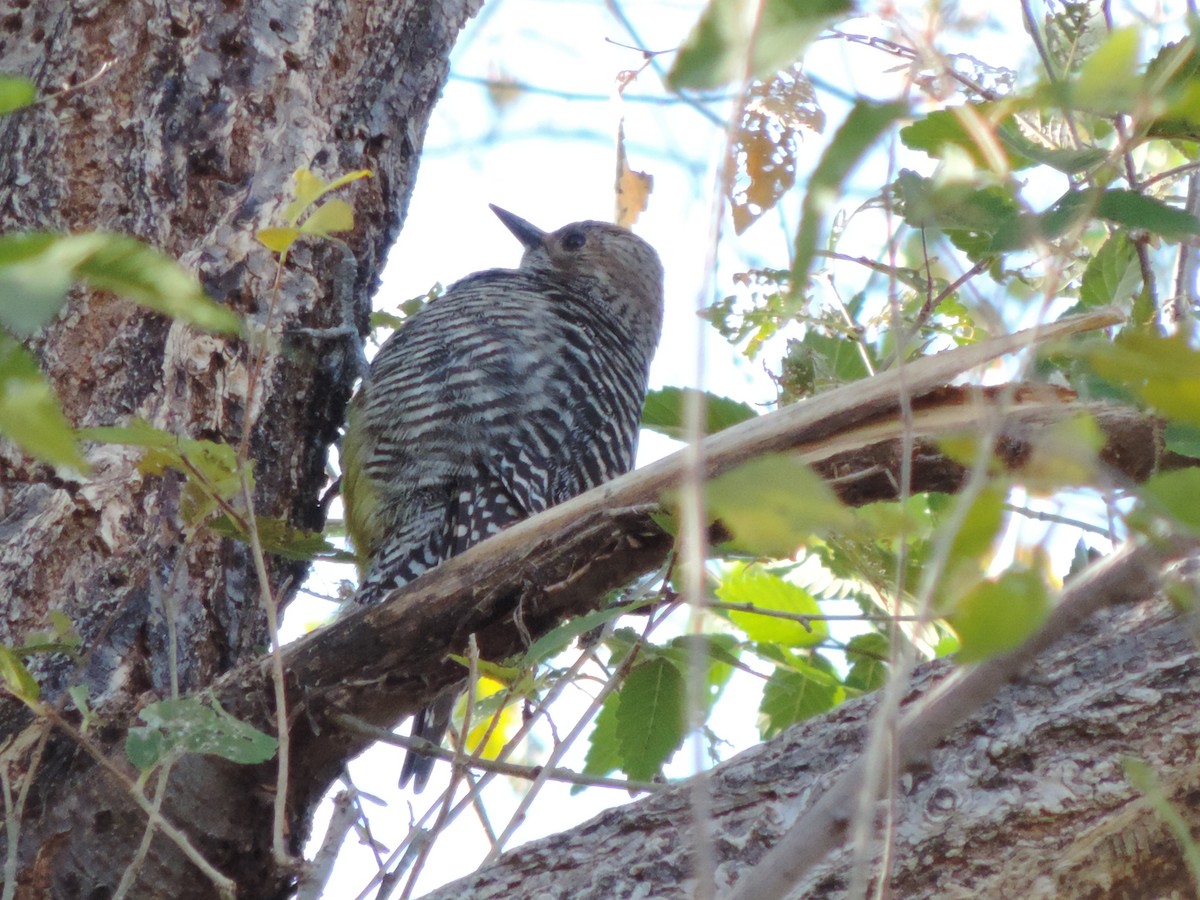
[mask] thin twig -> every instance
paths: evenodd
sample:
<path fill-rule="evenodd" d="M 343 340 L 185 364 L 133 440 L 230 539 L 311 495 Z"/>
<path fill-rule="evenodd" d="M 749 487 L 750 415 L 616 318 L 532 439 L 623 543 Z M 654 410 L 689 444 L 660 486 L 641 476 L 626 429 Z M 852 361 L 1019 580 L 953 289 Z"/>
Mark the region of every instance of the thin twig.
<path fill-rule="evenodd" d="M 83 80 L 71 85 L 65 85 L 58 90 L 44 95 L 38 98 L 26 108 L 34 107 L 64 98 L 89 87 L 105 76 L 115 63 L 116 59 L 110 59 L 102 63 L 95 73 Z"/>
<path fill-rule="evenodd" d="M 282 866 L 294 866 L 297 860 L 287 851 L 285 840 L 286 812 L 289 776 L 290 740 L 286 701 L 286 687 L 279 635 L 278 611 L 266 568 L 265 555 L 259 538 L 252 494 L 249 481 L 249 469 L 244 464 L 241 468 L 241 489 L 248 529 L 248 537 L 258 582 L 260 598 L 267 620 L 268 636 L 271 646 L 271 672 L 274 695 L 278 760 L 272 829 L 272 849 L 276 862 Z"/>
<path fill-rule="evenodd" d="M 481 758 L 468 758 L 463 764 L 471 769 L 508 777 L 531 781 L 545 773 L 546 780 L 584 787 L 608 788 L 628 793 L 653 793 L 668 787 L 667 783 L 642 781 L 584 774 L 565 768 L 541 765 L 530 766 Z M 334 713 L 331 718 L 338 726 L 376 741 L 437 758 L 449 762 L 455 762 L 454 751 L 439 747 L 426 740 L 398 734 L 345 713 Z"/>
<path fill-rule="evenodd" d="M 401 894 L 401 900 L 409 900 L 435 841 L 443 832 L 448 823 L 454 797 L 465 770 L 464 746 L 471 729 L 471 716 L 475 700 L 475 693 L 478 677 L 479 650 L 476 638 L 473 633 L 468 636 L 468 673 L 466 683 L 466 705 L 463 724 L 458 739 L 454 744 L 449 785 L 443 793 L 438 816 L 429 831 L 429 840 L 420 847 Z M 475 795 L 473 784 L 469 794 Z M 387 894 L 381 890 L 381 895 Z"/>
<path fill-rule="evenodd" d="M 796 621 L 811 631 L 811 623 L 816 622 L 843 621 L 866 622 L 894 622 L 901 621 L 914 622 L 922 620 L 917 615 L 865 614 L 801 614 L 761 607 L 752 602 L 729 602 L 710 599 L 706 604 L 709 609 L 751 613 L 785 620 Z"/>
<path fill-rule="evenodd" d="M 466 75 L 451 73 L 449 81 L 481 86 L 491 90 L 517 91 L 524 93 L 561 99 L 573 102 L 584 102 L 607 103 L 612 102 L 612 96 L 608 94 L 590 94 L 540 86 L 518 81 Z M 730 102 L 734 97 L 723 95 L 709 95 L 686 97 L 679 94 L 651 95 L 643 94 L 624 96 L 624 100 L 634 103 L 667 106 L 691 105 Z"/>
<path fill-rule="evenodd" d="M 551 687 L 537 713 L 526 720 L 501 751 L 496 760 L 479 762 L 479 768 L 487 770 L 475 788 L 481 790 L 500 774 L 509 774 L 492 770 L 499 764 L 506 764 L 506 760 L 524 740 L 526 736 L 566 687 L 575 680 L 586 663 L 595 659 L 595 648 L 589 647 L 582 650 L 570 667 Z M 439 807 L 435 804 L 409 830 L 408 834 L 359 894 L 356 900 L 366 900 L 374 887 L 386 880 L 388 870 L 403 872 L 420 850 L 420 845 L 430 839 L 424 824 L 432 818 Z M 406 747 L 420 745 L 407 743 L 414 739 L 391 733 L 389 739 L 373 732 L 372 737 Z M 472 799 L 468 797 L 459 800 L 450 813 L 449 821 L 453 821 L 472 803 Z M 425 741 L 421 741 L 430 756 L 450 753 Z M 650 592 L 653 582 L 647 582 L 630 602 L 635 602 Z M 605 628 L 613 627 L 611 622 Z"/>
<path fill-rule="evenodd" d="M 352 786 L 342 790 L 334 797 L 332 814 L 320 847 L 313 857 L 297 888 L 295 900 L 320 900 L 325 894 L 325 888 L 342 845 L 359 818 L 359 807 L 357 803 L 357 790 Z"/>
<path fill-rule="evenodd" d="M 1067 516 L 1046 511 L 1041 511 L 1005 502 L 1004 509 L 1035 521 L 1041 521 L 1069 526 L 1106 537 L 1111 537 L 1111 532 L 1109 526 L 1100 526 Z"/>

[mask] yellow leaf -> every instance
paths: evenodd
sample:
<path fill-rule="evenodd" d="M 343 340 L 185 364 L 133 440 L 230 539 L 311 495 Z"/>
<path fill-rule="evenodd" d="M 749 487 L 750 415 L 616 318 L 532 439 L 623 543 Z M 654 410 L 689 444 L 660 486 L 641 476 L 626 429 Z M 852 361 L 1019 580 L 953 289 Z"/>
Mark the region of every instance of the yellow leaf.
<path fill-rule="evenodd" d="M 351 182 L 365 178 L 373 177 L 373 170 L 364 169 L 362 170 L 355 170 L 338 177 L 328 184 L 323 193 L 327 193 L 337 189 Z"/>
<path fill-rule="evenodd" d="M 302 232 L 299 228 L 291 227 L 267 227 L 259 230 L 256 235 L 257 239 L 269 249 L 274 252 L 283 253 L 289 249 Z"/>
<path fill-rule="evenodd" d="M 633 170 L 629 167 L 625 150 L 623 123 L 619 126 L 618 141 L 618 162 L 616 186 L 617 211 L 615 223 L 627 228 L 631 227 L 647 207 L 649 196 L 653 188 L 653 178 L 646 173 Z"/>
<path fill-rule="evenodd" d="M 293 195 L 296 202 L 306 205 L 315 201 L 328 190 L 328 185 L 322 178 L 306 168 L 302 167 L 296 170 L 293 175 L 294 186 Z"/>
<path fill-rule="evenodd" d="M 331 199 L 316 208 L 300 227 L 300 231 L 305 234 L 317 236 L 327 236 L 333 233 L 351 230 L 354 226 L 354 216 L 352 207 L 346 201 L 338 199 Z"/>

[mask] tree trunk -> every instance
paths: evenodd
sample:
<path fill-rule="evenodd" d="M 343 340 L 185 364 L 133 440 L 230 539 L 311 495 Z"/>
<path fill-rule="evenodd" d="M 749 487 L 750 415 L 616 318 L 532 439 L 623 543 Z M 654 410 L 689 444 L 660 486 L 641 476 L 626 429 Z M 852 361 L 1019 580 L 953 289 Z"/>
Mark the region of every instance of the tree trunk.
<path fill-rule="evenodd" d="M 114 425 L 139 417 L 179 435 L 239 444 L 246 433 L 255 469 L 257 514 L 320 530 L 327 447 L 337 433 L 358 367 L 357 333 L 365 331 L 370 297 L 411 193 L 429 113 L 445 79 L 452 42 L 480 0 L 331 3 L 226 3 L 143 0 L 115 5 L 24 0 L 4 15 L 0 32 L 0 69 L 33 78 L 47 96 L 111 66 L 93 82 L 0 120 L 0 232 L 107 230 L 137 235 L 195 271 L 210 294 L 247 318 L 249 339 L 215 338 L 100 292 L 75 291 L 64 312 L 31 343 L 74 425 Z M 83 685 L 99 718 L 90 736 L 118 762 L 125 731 L 144 702 L 170 695 L 167 619 L 175 620 L 180 691 L 192 692 L 262 653 L 267 642 L 255 566 L 245 545 L 186 525 L 180 513 L 182 477 L 140 475 L 136 452 L 113 446 L 90 447 L 91 476 L 71 479 L 28 461 L 6 443 L 0 446 L 0 640 L 13 647 L 48 629 L 50 612 L 64 613 L 82 639 L 81 656 L 41 655 L 32 665 L 46 702 L 63 710 L 68 686 Z M 0 733 L 13 782 L 40 760 L 20 825 L 19 896 L 103 897 L 114 890 L 145 832 L 146 818 L 121 786 L 58 729 L 39 750 L 42 727 L 18 701 L 0 697 Z M 292 875 L 270 860 L 270 792 L 218 780 L 197 808 L 173 810 L 169 818 L 186 823 L 200 850 L 250 898 L 279 894 Z M 254 239 L 286 199 L 293 171 L 303 165 L 326 177 L 366 167 L 375 175 L 347 189 L 358 223 L 343 242 L 300 243 L 292 252 L 275 297 L 276 258 Z M 215 890 L 165 839 L 156 836 L 135 894 L 142 896 L 207 897 Z M 302 578 L 306 567 L 271 557 L 268 574 L 276 595 L 286 594 Z M 295 337 L 295 328 L 347 327 L 347 338 L 327 340 Z M 291 848 L 300 847 L 308 810 L 293 810 Z"/>

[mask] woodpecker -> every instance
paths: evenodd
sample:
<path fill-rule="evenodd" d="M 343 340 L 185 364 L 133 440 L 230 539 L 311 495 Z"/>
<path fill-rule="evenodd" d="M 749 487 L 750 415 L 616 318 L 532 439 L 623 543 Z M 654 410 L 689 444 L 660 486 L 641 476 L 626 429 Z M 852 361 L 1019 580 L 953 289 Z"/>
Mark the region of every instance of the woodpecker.
<path fill-rule="evenodd" d="M 492 269 L 466 276 L 405 321 L 382 346 L 350 407 L 342 445 L 343 493 L 347 528 L 359 566 L 358 602 L 368 605 L 505 527 L 632 469 L 650 364 L 660 336 L 663 311 L 663 269 L 654 248 L 624 228 L 599 221 L 575 222 L 549 234 L 504 209 L 490 207 L 525 249 L 518 269 Z M 458 689 L 448 691 L 414 719 L 412 734 L 439 743 L 444 736 Z M 402 767 L 401 787 L 412 777 L 418 792 L 427 780 L 434 760 L 409 752 Z"/>

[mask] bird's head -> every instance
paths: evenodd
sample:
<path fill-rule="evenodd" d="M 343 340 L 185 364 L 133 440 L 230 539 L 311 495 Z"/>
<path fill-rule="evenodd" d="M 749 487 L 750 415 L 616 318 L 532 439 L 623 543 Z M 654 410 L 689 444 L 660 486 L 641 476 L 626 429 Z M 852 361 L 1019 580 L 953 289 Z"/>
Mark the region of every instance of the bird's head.
<path fill-rule="evenodd" d="M 624 321 L 652 331 L 655 341 L 661 326 L 663 306 L 663 269 L 657 253 L 648 243 L 623 227 L 599 221 L 585 221 L 569 224 L 549 234 L 512 213 L 492 205 L 492 210 L 525 247 L 520 267 L 562 280 L 584 289 L 612 307 Z"/>

